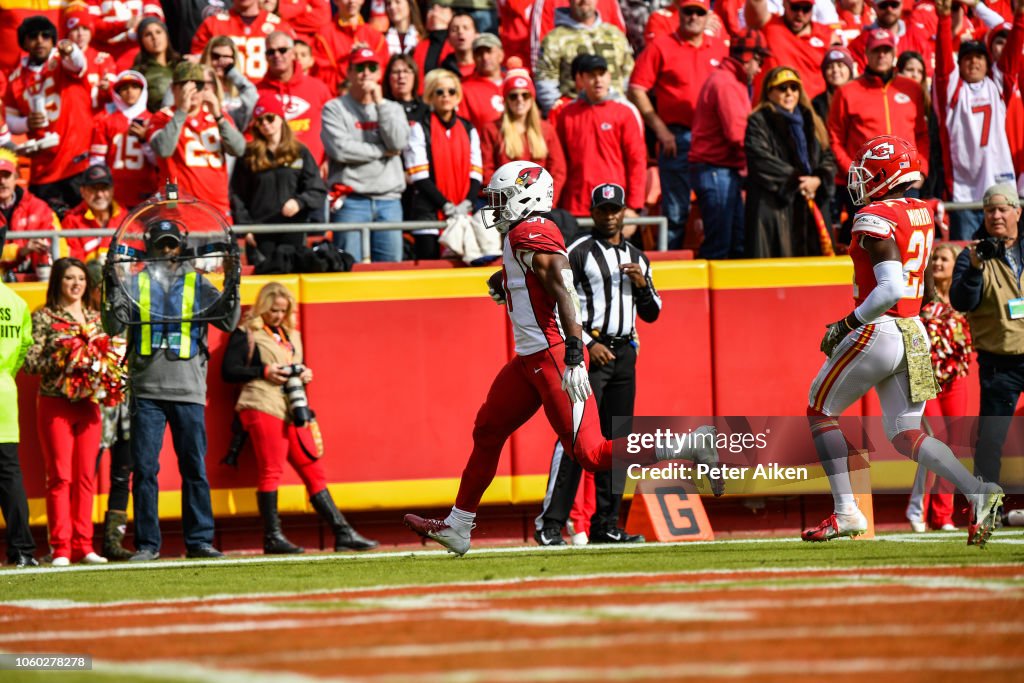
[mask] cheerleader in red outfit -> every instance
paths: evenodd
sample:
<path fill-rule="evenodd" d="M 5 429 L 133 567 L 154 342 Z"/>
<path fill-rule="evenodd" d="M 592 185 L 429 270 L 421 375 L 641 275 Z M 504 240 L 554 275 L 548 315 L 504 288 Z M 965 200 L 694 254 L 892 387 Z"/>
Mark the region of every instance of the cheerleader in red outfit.
<path fill-rule="evenodd" d="M 33 344 L 28 353 L 24 367 L 27 372 L 42 375 L 37 402 L 37 427 L 45 463 L 47 517 L 53 566 L 66 566 L 79 561 L 86 564 L 106 563 L 107 559 L 97 554 L 93 547 L 93 507 L 96 484 L 95 458 L 100 445 L 102 425 L 99 403 L 108 393 L 98 379 L 108 368 L 118 372 L 120 357 L 101 358 L 100 349 L 112 349 L 109 337 L 102 330 L 99 312 L 89 307 L 91 289 L 85 266 L 79 259 L 61 258 L 54 263 L 47 292 L 46 305 L 33 314 Z"/>

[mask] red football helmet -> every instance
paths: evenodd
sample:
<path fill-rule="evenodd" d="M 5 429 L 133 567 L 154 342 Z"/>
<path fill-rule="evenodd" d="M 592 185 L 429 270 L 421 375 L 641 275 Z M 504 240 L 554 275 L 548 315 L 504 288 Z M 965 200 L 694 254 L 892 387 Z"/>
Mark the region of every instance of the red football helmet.
<path fill-rule="evenodd" d="M 865 143 L 857 153 L 850 167 L 848 177 L 848 189 L 854 204 L 860 206 L 866 205 L 873 196 L 886 194 L 897 186 L 922 180 L 921 166 L 916 147 L 900 137 L 889 135 L 882 135 L 874 138 Z"/>

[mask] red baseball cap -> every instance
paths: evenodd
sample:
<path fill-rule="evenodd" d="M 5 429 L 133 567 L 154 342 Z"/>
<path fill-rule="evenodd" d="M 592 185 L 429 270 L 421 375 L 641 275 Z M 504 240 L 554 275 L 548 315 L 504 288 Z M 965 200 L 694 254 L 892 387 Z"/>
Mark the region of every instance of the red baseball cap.
<path fill-rule="evenodd" d="M 897 43 L 895 34 L 887 29 L 878 28 L 871 31 L 868 35 L 866 43 L 866 52 L 870 52 L 879 48 L 886 47 L 895 50 Z"/>
<path fill-rule="evenodd" d="M 378 58 L 376 53 L 371 49 L 363 47 L 365 48 L 358 48 L 352 51 L 349 64 L 354 65 L 366 63 L 374 63 L 380 66 L 380 61 Z"/>
<path fill-rule="evenodd" d="M 253 112 L 254 119 L 268 114 L 272 114 L 285 119 L 284 109 L 282 103 L 275 93 L 264 92 L 258 99 Z"/>
<path fill-rule="evenodd" d="M 679 8 L 692 7 L 702 8 L 706 12 L 710 11 L 708 0 L 678 0 L 678 4 Z"/>
<path fill-rule="evenodd" d="M 80 26 L 84 27 L 94 32 L 94 18 L 86 9 L 77 8 L 69 10 L 64 13 L 64 26 L 66 31 L 70 31 Z"/>

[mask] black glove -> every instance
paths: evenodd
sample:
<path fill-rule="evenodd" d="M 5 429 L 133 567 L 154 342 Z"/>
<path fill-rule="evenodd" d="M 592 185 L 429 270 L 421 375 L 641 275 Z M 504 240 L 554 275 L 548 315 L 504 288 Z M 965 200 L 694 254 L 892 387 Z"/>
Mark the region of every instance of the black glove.
<path fill-rule="evenodd" d="M 565 350 L 564 363 L 566 367 L 570 367 L 580 365 L 584 363 L 584 342 L 579 338 L 570 336 L 565 339 Z"/>
<path fill-rule="evenodd" d="M 849 333 L 862 325 L 853 312 L 845 318 L 826 326 L 826 332 L 820 345 L 820 350 L 830 357 L 835 349 Z"/>

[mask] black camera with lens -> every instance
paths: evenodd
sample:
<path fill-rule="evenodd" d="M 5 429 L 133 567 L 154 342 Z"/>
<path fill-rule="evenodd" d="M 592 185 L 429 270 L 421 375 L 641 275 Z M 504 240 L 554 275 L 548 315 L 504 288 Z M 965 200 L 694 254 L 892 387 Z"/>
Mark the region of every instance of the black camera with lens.
<path fill-rule="evenodd" d="M 975 248 L 978 258 L 983 261 L 999 258 L 1003 257 L 1006 253 L 1006 245 L 1004 239 L 1000 237 L 989 236 L 979 241 Z"/>
<path fill-rule="evenodd" d="M 312 416 L 309 406 L 305 387 L 301 375 L 306 369 L 304 365 L 299 363 L 284 366 L 284 370 L 288 374 L 288 378 L 282 388 L 288 402 L 290 412 L 294 423 L 297 427 L 301 427 L 311 420 Z"/>

